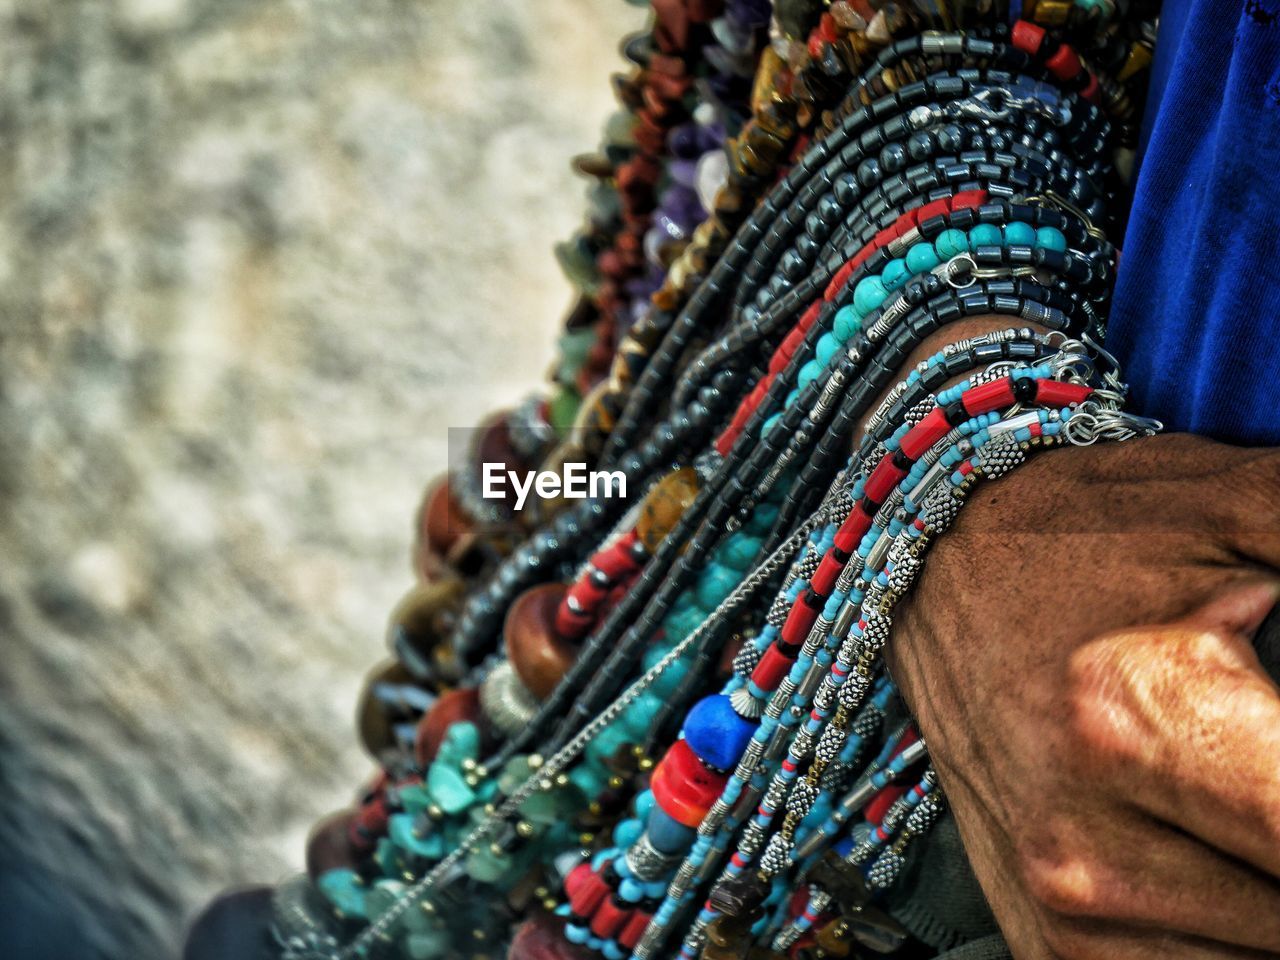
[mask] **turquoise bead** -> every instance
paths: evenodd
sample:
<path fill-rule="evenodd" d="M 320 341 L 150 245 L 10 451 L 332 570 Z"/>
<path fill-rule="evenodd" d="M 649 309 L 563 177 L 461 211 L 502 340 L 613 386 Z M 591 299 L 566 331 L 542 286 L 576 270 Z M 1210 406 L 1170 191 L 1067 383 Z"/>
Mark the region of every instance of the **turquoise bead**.
<path fill-rule="evenodd" d="M 784 401 L 784 407 L 791 407 L 799 397 L 799 389 L 793 389 L 787 396 Z"/>
<path fill-rule="evenodd" d="M 823 373 L 824 367 L 815 360 L 812 360 L 805 363 L 801 368 L 798 374 L 797 380 L 798 388 L 802 389 L 807 386 L 816 379 Z"/>
<path fill-rule="evenodd" d="M 1001 246 L 1002 239 L 1000 229 L 993 224 L 981 223 L 969 230 L 969 244 L 972 251 L 981 246 Z"/>
<path fill-rule="evenodd" d="M 968 238 L 963 231 L 956 229 L 947 229 L 942 232 L 935 241 L 935 247 L 939 256 L 944 259 L 950 259 L 969 250 Z"/>
<path fill-rule="evenodd" d="M 453 951 L 452 939 L 448 931 L 443 929 L 436 931 L 410 934 L 405 941 L 405 948 L 411 960 L 433 960 L 450 956 Z"/>
<path fill-rule="evenodd" d="M 1063 252 L 1067 249 L 1067 241 L 1062 232 L 1056 228 L 1047 226 L 1037 229 L 1035 237 L 1035 246 L 1045 249 Z"/>
<path fill-rule="evenodd" d="M 913 245 L 906 254 L 906 265 L 913 275 L 922 274 L 936 267 L 940 262 L 939 257 L 932 244 L 924 242 Z"/>
<path fill-rule="evenodd" d="M 717 554 L 718 561 L 730 568 L 740 571 L 745 571 L 751 566 L 762 543 L 762 538 L 739 533 L 730 537 L 726 544 Z"/>
<path fill-rule="evenodd" d="M 889 261 L 882 273 L 881 278 L 886 290 L 895 291 L 904 285 L 910 279 L 911 273 L 907 266 L 906 260 L 902 258 L 897 258 Z"/>
<path fill-rule="evenodd" d="M 700 576 L 696 589 L 696 596 L 701 606 L 708 611 L 714 610 L 743 579 L 739 571 L 713 562 L 706 567 Z"/>
<path fill-rule="evenodd" d="M 466 862 L 466 872 L 470 877 L 483 883 L 493 883 L 512 873 L 513 857 L 504 853 L 494 853 L 490 845 L 486 843 L 473 850 L 468 854 Z"/>
<path fill-rule="evenodd" d="M 583 795 L 589 798 L 596 798 L 607 786 L 608 772 L 602 769 L 589 757 L 587 762 L 581 763 L 568 774 L 569 781 L 581 791 Z"/>
<path fill-rule="evenodd" d="M 848 305 L 841 308 L 836 312 L 833 327 L 833 334 L 837 341 L 843 343 L 847 341 L 861 328 L 861 318 L 852 305 Z"/>
<path fill-rule="evenodd" d="M 340 913 L 349 918 L 363 919 L 367 917 L 365 904 L 367 889 L 356 873 L 348 868 L 336 868 L 321 874 L 317 880 L 317 885 L 323 894 Z"/>
<path fill-rule="evenodd" d="M 879 276 L 868 276 L 859 282 L 854 290 L 853 304 L 856 310 L 863 316 L 882 305 L 889 294 Z"/>
<path fill-rule="evenodd" d="M 779 515 L 780 509 L 776 504 L 765 502 L 756 506 L 744 527 L 747 532 L 759 536 L 765 536 L 770 532 Z"/>
<path fill-rule="evenodd" d="M 399 848 L 423 857 L 439 860 L 444 854 L 444 839 L 437 831 L 424 838 L 418 836 L 414 829 L 415 818 L 409 814 L 395 814 L 388 820 L 388 834 L 392 842 Z"/>
<path fill-rule="evenodd" d="M 619 749 L 632 742 L 632 738 L 620 724 L 613 723 L 601 730 L 589 743 L 587 749 L 589 754 L 603 762 L 615 756 Z"/>
<path fill-rule="evenodd" d="M 774 427 L 782 420 L 782 414 L 778 413 L 768 418 L 762 426 L 761 431 L 762 436 L 769 434 Z"/>
<path fill-rule="evenodd" d="M 1029 224 L 1019 221 L 1015 221 L 1004 225 L 1004 241 L 1006 245 L 1033 245 L 1036 235 L 1034 228 Z"/>
<path fill-rule="evenodd" d="M 474 759 L 479 755 L 480 737 L 476 725 L 467 721 L 459 721 L 450 725 L 442 741 L 437 754 L 437 762 L 458 766 L 466 759 Z"/>
<path fill-rule="evenodd" d="M 827 332 L 820 337 L 816 346 L 816 360 L 824 368 L 829 364 L 831 360 L 841 348 L 841 343 L 834 334 Z"/>
<path fill-rule="evenodd" d="M 706 617 L 706 613 L 699 604 L 690 603 L 685 606 L 672 612 L 664 619 L 663 624 L 668 643 L 672 645 L 681 641 L 696 629 Z"/>
<path fill-rule="evenodd" d="M 662 699 L 650 691 L 646 691 L 630 704 L 623 712 L 617 721 L 633 740 L 638 742 L 648 730 L 649 725 L 654 715 L 662 705 Z"/>
<path fill-rule="evenodd" d="M 433 800 L 447 813 L 453 814 L 463 811 L 475 801 L 476 797 L 474 792 L 467 784 L 463 776 L 456 770 L 438 761 L 431 764 L 427 774 L 427 788 Z"/>

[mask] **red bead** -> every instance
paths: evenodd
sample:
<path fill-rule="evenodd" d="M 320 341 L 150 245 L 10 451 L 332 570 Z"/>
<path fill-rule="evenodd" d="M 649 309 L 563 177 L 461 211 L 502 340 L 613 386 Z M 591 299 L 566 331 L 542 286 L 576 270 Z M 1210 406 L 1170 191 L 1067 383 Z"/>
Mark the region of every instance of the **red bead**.
<path fill-rule="evenodd" d="M 810 584 L 812 591 L 821 596 L 826 597 L 830 595 L 835 583 L 844 567 L 844 563 L 839 560 L 834 551 L 828 551 L 824 556 L 817 570 L 811 579 Z"/>
<path fill-rule="evenodd" d="M 857 264 L 851 260 L 838 270 L 824 291 L 823 297 L 825 301 L 831 301 L 843 289 L 852 273 L 856 268 Z"/>
<path fill-rule="evenodd" d="M 596 936 L 606 940 L 611 939 L 621 930 L 628 918 L 629 910 L 618 906 L 611 896 L 606 899 L 596 910 L 591 920 L 589 927 L 592 933 Z"/>
<path fill-rule="evenodd" d="M 672 745 L 654 771 L 650 784 L 655 800 L 664 812 L 683 825 L 696 828 L 714 803 L 728 779 L 729 773 L 714 772 L 703 764 L 683 738 Z"/>
<path fill-rule="evenodd" d="M 952 211 L 958 211 L 963 209 L 979 207 L 987 202 L 987 192 L 984 190 L 975 190 L 973 191 L 964 191 L 956 194 L 952 199 Z"/>
<path fill-rule="evenodd" d="M 1092 387 L 1051 380 L 1038 380 L 1037 384 L 1036 401 L 1046 406 L 1055 407 L 1073 406 L 1082 402 L 1092 394 Z"/>
<path fill-rule="evenodd" d="M 460 721 L 476 722 L 482 716 L 478 691 L 474 688 L 460 688 L 443 693 L 419 721 L 415 737 L 415 756 L 420 765 L 425 766 L 433 760 L 449 727 Z"/>
<path fill-rule="evenodd" d="M 927 204 L 914 211 L 914 219 L 917 225 L 925 221 L 934 217 L 945 215 L 949 210 L 947 199 L 941 199 Z"/>
<path fill-rule="evenodd" d="M 1078 56 L 1069 45 L 1063 44 L 1046 62 L 1047 69 L 1056 77 L 1061 80 L 1070 80 L 1077 76 L 1083 68 Z"/>
<path fill-rule="evenodd" d="M 1011 406 L 1015 400 L 1012 378 L 1004 377 L 975 387 L 965 392 L 961 397 L 964 410 L 971 416 Z"/>
<path fill-rule="evenodd" d="M 564 884 L 566 896 L 571 899 L 584 885 L 594 873 L 589 862 L 583 862 L 573 869 L 565 879 Z"/>
<path fill-rule="evenodd" d="M 760 661 L 753 670 L 750 678 L 757 688 L 767 693 L 777 689 L 790 670 L 793 660 L 789 658 L 775 645 L 770 645 Z"/>
<path fill-rule="evenodd" d="M 872 517 L 859 508 L 855 508 L 841 525 L 834 538 L 834 547 L 850 555 L 857 549 L 862 538 L 870 528 L 872 523 Z"/>
<path fill-rule="evenodd" d="M 891 806 L 902 796 L 907 792 L 907 787 L 898 785 L 891 785 L 881 789 L 868 804 L 865 810 L 865 817 L 868 822 L 879 826 Z"/>
<path fill-rule="evenodd" d="M 866 484 L 863 495 L 870 501 L 878 505 L 882 503 L 893 489 L 907 474 L 908 470 L 898 466 L 894 461 L 892 456 L 885 456 L 873 471 Z"/>
<path fill-rule="evenodd" d="M 1045 30 L 1032 22 L 1024 20 L 1018 20 L 1014 25 L 1012 31 L 1012 38 L 1014 46 L 1022 50 L 1033 57 L 1038 55 L 1045 39 Z"/>
<path fill-rule="evenodd" d="M 1088 83 L 1081 92 L 1081 97 L 1090 103 L 1097 104 L 1100 100 L 1100 85 L 1096 75 L 1090 73 Z"/>
<path fill-rule="evenodd" d="M 599 906 L 611 893 L 609 885 L 598 872 L 593 871 L 582 883 L 573 895 L 569 897 L 569 906 L 573 913 L 580 917 L 590 917 Z"/>
<path fill-rule="evenodd" d="M 508 960 L 591 960 L 599 956 L 583 946 L 571 944 L 564 936 L 565 921 L 551 914 L 537 913 L 519 927 L 506 954 Z"/>
<path fill-rule="evenodd" d="M 782 643 L 790 647 L 798 647 L 803 644 L 818 615 L 819 611 L 804 602 L 803 595 L 796 599 L 780 632 L 780 639 Z"/>
<path fill-rule="evenodd" d="M 634 950 L 653 916 L 646 911 L 635 910 L 630 917 L 617 937 L 618 942 L 624 949 L 629 951 Z"/>
<path fill-rule="evenodd" d="M 935 408 L 918 424 L 909 431 L 902 439 L 900 446 L 904 455 L 913 461 L 917 460 L 951 429 L 943 408 Z"/>
<path fill-rule="evenodd" d="M 307 840 L 305 858 L 307 872 L 314 879 L 329 870 L 342 867 L 354 869 L 359 854 L 350 837 L 350 828 L 357 812 L 348 809 L 330 815 L 319 822 L 312 830 Z"/>

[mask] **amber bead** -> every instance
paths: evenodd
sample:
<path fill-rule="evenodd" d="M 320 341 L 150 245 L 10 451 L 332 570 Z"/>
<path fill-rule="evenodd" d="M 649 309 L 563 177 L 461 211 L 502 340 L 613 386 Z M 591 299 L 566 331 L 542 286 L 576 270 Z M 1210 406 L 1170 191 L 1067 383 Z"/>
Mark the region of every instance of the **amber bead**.
<path fill-rule="evenodd" d="M 567 590 L 564 584 L 554 583 L 533 587 L 520 594 L 509 609 L 504 626 L 504 640 L 509 661 L 524 686 L 539 700 L 545 699 L 559 682 L 577 657 L 575 647 L 557 634 L 554 626 L 556 610 Z"/>
<path fill-rule="evenodd" d="M 350 829 L 357 811 L 347 809 L 333 813 L 319 821 L 312 830 L 306 843 L 305 860 L 307 873 L 314 879 L 329 870 L 339 868 L 354 868 L 359 858 L 359 853 L 350 840 Z"/>
<path fill-rule="evenodd" d="M 436 701 L 418 723 L 415 740 L 415 756 L 419 764 L 425 767 L 433 760 L 449 727 L 456 722 L 469 721 L 481 726 L 482 712 L 477 688 L 468 687 L 448 691 L 440 695 Z"/>
<path fill-rule="evenodd" d="M 698 485 L 696 473 L 692 467 L 684 467 L 666 475 L 646 496 L 637 525 L 637 533 L 650 553 L 654 552 L 698 494 Z"/>

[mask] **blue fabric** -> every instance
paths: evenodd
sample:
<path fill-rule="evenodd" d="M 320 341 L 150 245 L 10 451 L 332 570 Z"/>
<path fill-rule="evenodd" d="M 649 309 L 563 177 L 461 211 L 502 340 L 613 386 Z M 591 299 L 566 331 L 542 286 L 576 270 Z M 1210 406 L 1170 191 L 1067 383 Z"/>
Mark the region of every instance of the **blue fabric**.
<path fill-rule="evenodd" d="M 1158 38 L 1134 206 L 1124 243 L 1107 344 L 1121 361 L 1138 411 L 1163 420 L 1169 430 L 1190 431 L 1241 444 L 1280 445 L 1280 143 L 1280 0 L 1165 0 Z"/>

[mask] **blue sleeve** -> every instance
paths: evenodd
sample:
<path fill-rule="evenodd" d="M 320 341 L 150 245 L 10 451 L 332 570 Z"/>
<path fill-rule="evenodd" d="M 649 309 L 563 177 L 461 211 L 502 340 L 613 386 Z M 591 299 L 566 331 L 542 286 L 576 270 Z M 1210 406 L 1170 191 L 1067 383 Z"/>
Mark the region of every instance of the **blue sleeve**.
<path fill-rule="evenodd" d="M 1135 200 L 1121 256 L 1107 345 L 1122 362 L 1139 412 L 1163 419 L 1168 429 L 1194 432 L 1241 444 L 1280 445 L 1280 131 L 1280 4 L 1275 0 L 1165 0 L 1158 37 Z"/>

